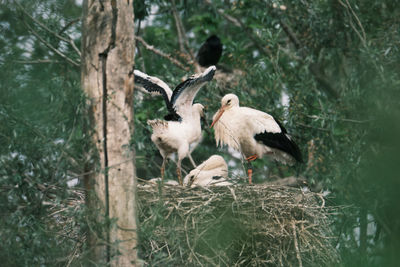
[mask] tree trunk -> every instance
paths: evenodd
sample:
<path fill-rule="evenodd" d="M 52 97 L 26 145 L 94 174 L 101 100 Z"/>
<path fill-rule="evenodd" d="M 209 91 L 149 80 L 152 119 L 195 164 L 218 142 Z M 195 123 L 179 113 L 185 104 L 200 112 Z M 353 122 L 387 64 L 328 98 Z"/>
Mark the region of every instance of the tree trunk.
<path fill-rule="evenodd" d="M 100 262 L 105 260 L 113 266 L 129 266 L 134 265 L 137 259 L 136 246 L 137 241 L 136 224 L 135 187 L 136 187 L 135 172 L 134 151 L 130 146 L 130 139 L 133 133 L 133 109 L 132 105 L 134 48 L 133 1 L 106 0 L 98 1 L 90 1 L 86 0 L 83 5 L 82 62 L 82 86 L 88 97 L 93 129 L 93 140 L 97 148 L 100 166 L 88 179 L 92 180 L 94 191 L 99 203 L 88 202 L 98 205 L 89 208 L 101 208 L 106 219 L 115 220 L 106 231 L 105 240 L 101 241 L 92 236 L 89 242 L 96 245 L 95 254 L 95 261 Z M 85 184 L 90 184 L 86 180 Z"/>

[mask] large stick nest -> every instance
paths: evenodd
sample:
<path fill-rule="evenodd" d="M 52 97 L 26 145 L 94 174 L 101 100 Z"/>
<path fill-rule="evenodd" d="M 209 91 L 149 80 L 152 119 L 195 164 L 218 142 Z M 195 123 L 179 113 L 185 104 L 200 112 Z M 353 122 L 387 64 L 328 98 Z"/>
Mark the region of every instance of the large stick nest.
<path fill-rule="evenodd" d="M 154 186 L 138 186 L 138 211 L 140 226 L 140 233 L 139 248 L 140 256 L 147 264 L 157 266 L 201 266 L 205 265 L 232 266 L 266 266 L 324 266 L 336 264 L 339 260 L 338 254 L 331 243 L 330 221 L 328 215 L 330 211 L 324 206 L 325 202 L 321 195 L 293 188 L 280 186 L 247 186 L 217 187 L 203 188 L 199 187 L 190 189 L 177 186 Z"/>

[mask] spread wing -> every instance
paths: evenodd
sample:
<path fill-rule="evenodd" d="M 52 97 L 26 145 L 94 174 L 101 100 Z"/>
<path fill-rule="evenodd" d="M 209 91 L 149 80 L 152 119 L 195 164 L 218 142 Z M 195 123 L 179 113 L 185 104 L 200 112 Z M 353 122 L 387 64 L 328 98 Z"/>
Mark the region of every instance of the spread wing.
<path fill-rule="evenodd" d="M 186 80 L 178 85 L 173 92 L 171 99 L 171 104 L 174 110 L 182 117 L 191 116 L 191 111 L 194 99 L 200 88 L 208 82 L 211 81 L 214 75 L 216 68 L 215 66 L 210 66 L 212 67 L 207 68 L 204 72 L 198 75 L 194 75 L 190 77 Z"/>
<path fill-rule="evenodd" d="M 152 93 L 158 94 L 162 95 L 168 110 L 169 114 L 165 116 L 165 120 L 176 120 L 176 121 L 180 120 L 180 116 L 176 112 L 173 107 L 171 101 L 170 102 L 173 93 L 169 86 L 163 81 L 156 77 L 150 76 L 138 70 L 134 70 L 135 80 L 135 84 L 141 85 L 147 92 Z"/>

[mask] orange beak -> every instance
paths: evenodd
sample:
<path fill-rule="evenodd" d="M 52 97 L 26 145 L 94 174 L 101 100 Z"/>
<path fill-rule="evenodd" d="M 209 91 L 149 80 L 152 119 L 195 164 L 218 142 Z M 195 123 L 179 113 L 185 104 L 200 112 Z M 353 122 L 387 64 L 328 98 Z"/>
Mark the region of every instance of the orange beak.
<path fill-rule="evenodd" d="M 210 127 L 211 129 L 214 125 L 220 118 L 223 114 L 225 110 L 225 106 L 222 106 L 219 110 L 216 117 L 215 118 L 212 123 Z"/>

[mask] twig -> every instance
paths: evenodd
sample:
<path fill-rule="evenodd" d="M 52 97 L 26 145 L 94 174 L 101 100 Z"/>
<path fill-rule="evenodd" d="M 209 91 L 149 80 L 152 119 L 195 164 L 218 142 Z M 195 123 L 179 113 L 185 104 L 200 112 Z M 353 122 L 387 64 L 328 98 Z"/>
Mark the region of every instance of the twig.
<path fill-rule="evenodd" d="M 12 62 L 14 62 L 20 64 L 35 64 L 52 63 L 61 63 L 63 62 L 47 59 L 40 59 L 38 60 L 25 60 L 27 61 L 21 60 L 16 60 Z"/>
<path fill-rule="evenodd" d="M 263 41 L 256 35 L 254 33 L 252 29 L 248 27 L 239 19 L 227 14 L 221 9 L 214 8 L 217 12 L 219 14 L 225 18 L 227 20 L 235 25 L 235 26 L 243 29 L 245 34 L 251 39 L 253 43 L 257 48 L 259 50 L 270 57 L 272 60 L 272 54 L 270 50 L 265 46 L 262 45 Z M 212 0 L 204 0 L 205 3 L 213 7 L 214 7 L 211 1 Z"/>
<path fill-rule="evenodd" d="M 353 123 L 357 123 L 361 124 L 366 123 L 373 121 L 374 120 L 360 120 L 350 119 L 342 118 L 338 118 L 337 121 L 349 122 Z M 323 117 L 315 115 L 306 115 L 307 117 L 312 119 L 329 120 L 335 120 L 327 117 Z"/>
<path fill-rule="evenodd" d="M 176 9 L 175 1 L 173 0 L 172 1 L 172 11 L 175 21 L 178 37 L 178 41 L 181 53 L 185 53 L 184 43 L 182 30 L 179 24 L 179 16 Z"/>
<path fill-rule="evenodd" d="M 187 216 L 187 217 L 184 224 L 185 232 L 186 236 L 186 240 L 188 247 L 191 251 L 191 253 L 195 258 L 201 266 L 203 266 L 199 259 L 197 257 L 190 243 L 190 239 L 188 234 L 187 225 L 188 220 L 190 217 L 191 216 Z"/>
<path fill-rule="evenodd" d="M 281 20 L 280 23 L 280 24 L 287 35 L 294 45 L 295 45 L 296 49 L 298 49 L 302 48 L 302 45 L 293 31 L 285 22 Z"/>
<path fill-rule="evenodd" d="M 81 18 L 76 18 L 78 19 L 75 19 L 69 22 L 60 30 L 58 34 L 60 35 L 65 31 L 71 26 L 77 22 L 80 21 Z"/>
<path fill-rule="evenodd" d="M 172 0 L 172 8 L 174 15 L 174 16 L 178 30 L 179 33 L 179 30 L 181 34 L 180 38 L 181 38 L 180 42 L 182 41 L 185 45 L 186 46 L 186 50 L 191 58 L 192 61 L 195 62 L 195 57 L 192 51 L 187 38 L 186 36 L 186 32 L 181 19 L 180 18 L 179 14 L 178 14 L 176 9 L 175 0 Z M 182 53 L 184 50 L 185 49 L 181 49 Z"/>
<path fill-rule="evenodd" d="M 137 30 L 135 34 L 135 36 L 139 36 L 140 35 L 141 25 L 141 20 L 139 20 L 137 24 Z M 139 57 L 143 57 L 140 47 L 137 45 L 137 41 L 135 44 L 136 44 L 135 46 L 137 50 L 137 53 Z M 141 65 L 142 71 L 146 73 L 146 68 L 144 60 L 142 60 Z M 141 89 L 144 91 L 145 91 L 142 87 Z"/>
<path fill-rule="evenodd" d="M 296 257 L 299 263 L 299 267 L 302 267 L 302 262 L 299 249 L 297 238 L 295 222 L 293 220 L 292 224 L 293 234 L 295 250 L 296 250 Z"/>
<path fill-rule="evenodd" d="M 24 14 L 26 15 L 36 23 L 42 28 L 64 42 L 69 43 L 79 56 L 81 56 L 81 52 L 80 51 L 76 46 L 74 42 L 71 38 L 66 38 L 51 30 L 45 25 L 30 15 L 22 6 L 18 1 L 15 1 L 15 2 Z"/>
<path fill-rule="evenodd" d="M 64 54 L 49 43 L 42 38 L 36 31 L 34 31 L 32 27 L 31 27 L 24 21 L 25 26 L 32 32 L 32 34 L 36 36 L 40 42 L 41 42 L 50 49 L 57 54 L 66 60 L 73 65 L 78 67 L 81 65 L 72 59 L 68 57 Z"/>
<path fill-rule="evenodd" d="M 321 131 L 329 132 L 331 130 L 327 129 L 318 127 L 315 127 L 308 125 L 298 122 L 295 122 L 297 125 L 308 128 L 315 129 Z"/>
<path fill-rule="evenodd" d="M 354 16 L 361 30 L 361 33 L 355 28 L 351 20 L 350 19 L 350 24 L 353 29 L 359 37 L 362 42 L 364 47 L 366 47 L 366 36 L 365 31 L 358 17 L 352 8 L 348 0 L 346 0 L 346 4 L 345 4 L 340 0 L 338 0 L 339 3 L 346 8 L 349 13 Z M 349 10 L 351 11 L 348 11 Z"/>
<path fill-rule="evenodd" d="M 318 63 L 314 63 L 309 66 L 309 68 L 310 72 L 314 75 L 315 79 L 321 84 L 326 93 L 336 98 L 340 97 L 339 96 L 337 89 L 332 86 L 331 83 L 325 76 L 321 71 L 321 67 Z M 299 50 L 300 55 L 303 57 L 302 62 L 306 56 L 306 55 L 303 49 L 304 49 L 304 45 L 300 42 L 296 35 L 289 25 L 282 19 L 280 19 L 280 24 L 282 28 L 289 38 L 289 39 L 294 45 L 297 50 Z"/>
<path fill-rule="evenodd" d="M 136 40 L 140 42 L 146 49 L 151 51 L 160 56 L 165 58 L 169 60 L 180 68 L 186 71 L 190 71 L 191 70 L 187 67 L 186 67 L 180 62 L 176 59 L 172 57 L 172 56 L 157 49 L 153 46 L 148 44 L 146 41 L 139 36 L 135 36 Z"/>

